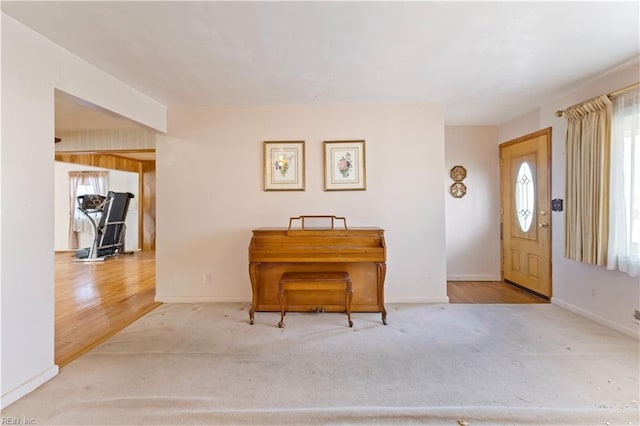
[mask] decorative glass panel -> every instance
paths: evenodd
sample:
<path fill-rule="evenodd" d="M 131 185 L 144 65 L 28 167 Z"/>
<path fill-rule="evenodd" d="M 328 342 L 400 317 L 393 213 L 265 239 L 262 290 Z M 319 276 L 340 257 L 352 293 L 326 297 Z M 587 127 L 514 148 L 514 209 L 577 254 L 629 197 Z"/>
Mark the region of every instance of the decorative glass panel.
<path fill-rule="evenodd" d="M 519 226 L 523 232 L 527 232 L 531 226 L 533 220 L 535 193 L 534 183 L 531 169 L 527 162 L 523 162 L 518 171 L 515 184 L 515 210 Z"/>

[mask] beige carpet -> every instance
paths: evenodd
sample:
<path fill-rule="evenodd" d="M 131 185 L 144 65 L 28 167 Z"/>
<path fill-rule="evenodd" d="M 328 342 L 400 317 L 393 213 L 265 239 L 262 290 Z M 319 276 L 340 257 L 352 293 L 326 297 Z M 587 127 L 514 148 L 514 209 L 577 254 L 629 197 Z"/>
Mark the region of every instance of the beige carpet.
<path fill-rule="evenodd" d="M 278 313 L 256 313 L 256 325 L 248 325 L 247 305 L 241 304 L 177 304 L 161 306 L 83 357 L 66 366 L 56 378 L 4 410 L 2 415 L 32 418 L 38 425 L 49 424 L 372 424 L 489 424 L 596 425 L 639 424 L 639 342 L 552 305 L 389 305 L 389 326 L 382 326 L 379 314 L 353 313 L 354 327 L 349 329 L 344 314 L 288 313 L 285 329 L 277 328 Z"/>

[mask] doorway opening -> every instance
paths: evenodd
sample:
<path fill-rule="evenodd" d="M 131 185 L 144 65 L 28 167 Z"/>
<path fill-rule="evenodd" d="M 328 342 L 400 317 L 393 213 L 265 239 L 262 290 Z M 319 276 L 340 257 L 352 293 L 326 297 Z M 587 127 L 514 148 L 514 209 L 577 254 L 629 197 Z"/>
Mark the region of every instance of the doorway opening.
<path fill-rule="evenodd" d="M 56 172 L 55 215 L 55 364 L 62 367 L 77 358 L 159 305 L 155 300 L 155 133 L 137 123 L 62 92 L 55 91 L 55 168 Z M 100 171 L 109 176 L 107 191 L 134 193 L 128 212 L 124 253 L 109 258 L 102 262 L 74 262 L 75 250 L 68 243 L 71 210 L 68 175 L 72 171 Z M 88 238 L 79 234 L 81 246 Z"/>

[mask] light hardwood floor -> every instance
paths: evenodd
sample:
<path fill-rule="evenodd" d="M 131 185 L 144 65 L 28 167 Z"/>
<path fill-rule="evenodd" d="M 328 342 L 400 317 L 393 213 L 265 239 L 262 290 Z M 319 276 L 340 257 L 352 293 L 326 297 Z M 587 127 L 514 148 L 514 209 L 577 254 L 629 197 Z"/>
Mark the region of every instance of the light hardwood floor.
<path fill-rule="evenodd" d="M 516 304 L 539 303 L 548 303 L 548 301 L 515 286 L 502 282 L 475 282 L 449 281 L 447 284 L 447 291 L 450 303 L 494 304 Z"/>
<path fill-rule="evenodd" d="M 155 252 L 149 251 L 119 255 L 102 262 L 73 262 L 74 257 L 68 252 L 59 252 L 55 254 L 55 362 L 61 367 L 67 364 L 161 304 L 155 302 Z"/>

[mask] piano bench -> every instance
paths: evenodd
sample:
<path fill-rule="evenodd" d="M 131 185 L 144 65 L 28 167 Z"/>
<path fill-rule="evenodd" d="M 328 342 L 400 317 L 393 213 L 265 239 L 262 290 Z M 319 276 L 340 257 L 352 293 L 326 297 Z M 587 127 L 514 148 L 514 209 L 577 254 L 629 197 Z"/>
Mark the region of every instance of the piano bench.
<path fill-rule="evenodd" d="M 281 328 L 284 327 L 284 318 L 286 311 L 287 299 L 286 295 L 287 291 L 341 291 L 345 293 L 345 310 L 347 315 L 349 327 L 353 327 L 353 323 L 350 317 L 351 309 L 351 302 L 353 293 L 351 280 L 348 272 L 284 272 L 279 282 L 279 288 L 278 297 L 281 313 L 281 319 L 277 326 Z"/>

